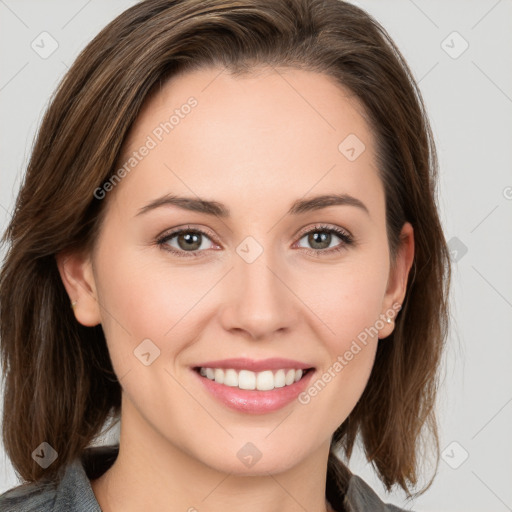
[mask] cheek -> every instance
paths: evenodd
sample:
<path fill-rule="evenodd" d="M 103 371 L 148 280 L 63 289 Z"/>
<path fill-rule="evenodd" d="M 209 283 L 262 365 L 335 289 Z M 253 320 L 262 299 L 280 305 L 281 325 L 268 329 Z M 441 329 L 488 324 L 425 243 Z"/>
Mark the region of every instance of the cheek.
<path fill-rule="evenodd" d="M 362 394 L 372 370 L 378 342 L 378 332 L 384 325 L 382 318 L 382 302 L 385 292 L 388 275 L 387 266 L 389 261 L 376 249 L 363 256 L 348 258 L 345 265 L 325 267 L 312 273 L 304 272 L 299 292 L 316 318 L 317 332 L 322 334 L 321 339 L 323 347 L 327 351 L 326 363 L 320 370 L 317 378 L 302 397 L 302 403 L 321 403 L 331 411 L 332 424 L 335 429 L 349 414 Z"/>
<path fill-rule="evenodd" d="M 109 244 L 102 247 L 97 256 L 96 275 L 98 296 L 101 307 L 102 325 L 116 372 L 119 376 L 141 365 L 134 365 L 139 351 L 150 352 L 151 357 L 159 356 L 154 362 L 169 361 L 172 354 L 181 351 L 180 340 L 187 340 L 182 331 L 186 323 L 187 312 L 197 303 L 205 292 L 204 279 L 201 287 L 200 277 L 189 271 L 177 268 L 169 268 L 162 259 L 148 256 L 156 249 L 148 248 L 141 251 L 123 250 L 122 241 L 113 236 Z M 117 251 L 108 250 L 115 246 Z"/>
<path fill-rule="evenodd" d="M 378 289 L 379 281 L 368 280 L 363 283 L 347 278 L 341 286 L 332 285 L 327 288 L 323 302 L 319 304 L 316 312 L 320 318 L 324 319 L 329 328 L 322 328 L 324 335 L 321 340 L 326 354 L 325 361 L 310 385 L 299 397 L 299 401 L 308 408 L 313 416 L 318 415 L 311 426 L 314 429 L 321 429 L 323 420 L 333 432 L 350 414 L 363 393 L 372 370 L 378 343 L 378 330 L 375 326 L 380 314 L 381 300 Z"/>
<path fill-rule="evenodd" d="M 374 326 L 382 313 L 382 304 L 386 289 L 388 274 L 388 259 L 379 254 L 378 250 L 350 254 L 341 264 L 333 265 L 317 265 L 316 268 L 302 269 L 296 273 L 294 290 L 298 290 L 297 294 L 317 317 L 317 321 L 324 324 L 322 331 L 331 353 L 339 353 L 346 350 L 348 344 L 361 333 Z"/>
<path fill-rule="evenodd" d="M 209 265 L 170 262 L 157 248 L 148 247 L 141 249 L 126 246 L 121 237 L 111 233 L 109 243 L 100 248 L 97 258 L 97 272 L 98 293 L 101 305 L 102 324 L 114 370 L 120 380 L 130 372 L 130 378 L 121 383 L 127 387 L 129 381 L 137 381 L 136 394 L 149 394 L 151 383 L 148 375 L 162 374 L 162 378 L 169 378 L 164 369 L 172 370 L 187 364 L 182 358 L 182 353 L 186 355 L 186 349 L 200 338 L 205 326 L 215 313 L 219 300 L 212 302 L 206 296 L 215 286 L 224 270 L 214 270 Z M 222 295 L 215 295 L 222 302 Z M 150 361 L 150 367 L 144 365 Z"/>

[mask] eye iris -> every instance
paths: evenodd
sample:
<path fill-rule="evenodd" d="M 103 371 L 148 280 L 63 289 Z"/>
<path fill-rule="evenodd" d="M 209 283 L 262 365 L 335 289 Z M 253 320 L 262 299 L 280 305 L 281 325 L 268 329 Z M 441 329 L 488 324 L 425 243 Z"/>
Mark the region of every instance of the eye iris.
<path fill-rule="evenodd" d="M 331 233 L 325 232 L 326 231 L 322 232 L 317 232 L 311 233 L 308 237 L 308 241 L 311 245 L 312 247 L 317 249 L 328 248 L 330 244 L 331 240 Z M 316 247 L 316 244 L 321 244 L 319 245 L 325 244 L 326 240 L 327 241 L 327 245 L 320 247 Z"/>
<path fill-rule="evenodd" d="M 194 233 L 188 232 L 184 234 L 179 234 L 177 238 L 179 247 L 184 250 L 190 249 L 191 250 L 198 250 L 201 245 L 200 239 L 201 235 L 198 233 Z"/>

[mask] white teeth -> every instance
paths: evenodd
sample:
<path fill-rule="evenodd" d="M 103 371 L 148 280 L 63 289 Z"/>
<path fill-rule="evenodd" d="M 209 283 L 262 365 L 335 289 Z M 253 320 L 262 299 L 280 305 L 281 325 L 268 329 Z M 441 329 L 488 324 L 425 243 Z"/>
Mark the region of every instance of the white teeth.
<path fill-rule="evenodd" d="M 224 380 L 223 384 L 229 386 L 234 387 L 238 387 L 238 376 L 235 370 L 233 369 L 226 369 L 224 375 Z"/>
<path fill-rule="evenodd" d="M 241 370 L 238 375 L 238 385 L 239 389 L 252 390 L 256 389 L 257 380 L 254 372 L 246 370 Z M 258 386 L 261 386 L 259 379 L 260 373 L 258 376 Z M 257 388 L 261 389 L 260 387 Z"/>
<path fill-rule="evenodd" d="M 233 369 L 205 368 L 200 367 L 200 374 L 205 377 L 218 383 L 233 387 L 246 390 L 256 390 L 265 391 L 290 385 L 300 380 L 303 375 L 303 369 L 287 369 L 279 369 L 274 373 L 270 370 L 259 372 L 244 370 L 237 371 Z"/>
<path fill-rule="evenodd" d="M 274 376 L 274 387 L 278 388 L 280 387 L 284 387 L 285 385 L 285 371 L 281 369 L 279 370 L 278 370 Z"/>
<path fill-rule="evenodd" d="M 274 389 L 274 379 L 273 372 L 269 370 L 257 373 L 256 380 L 257 384 L 256 386 L 258 390 L 270 390 Z M 253 371 L 249 373 L 254 373 Z"/>
<path fill-rule="evenodd" d="M 219 383 L 223 384 L 224 382 L 224 370 L 220 369 L 215 369 L 214 372 L 214 380 Z"/>

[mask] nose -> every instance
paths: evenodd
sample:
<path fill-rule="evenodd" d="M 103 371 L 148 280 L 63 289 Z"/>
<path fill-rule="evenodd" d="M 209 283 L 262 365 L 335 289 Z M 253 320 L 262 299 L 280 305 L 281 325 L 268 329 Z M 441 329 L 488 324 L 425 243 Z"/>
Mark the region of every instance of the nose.
<path fill-rule="evenodd" d="M 255 260 L 250 263 L 237 255 L 234 260 L 234 266 L 225 284 L 226 294 L 227 299 L 222 310 L 221 319 L 224 329 L 233 332 L 243 332 L 249 339 L 260 340 L 270 338 L 277 332 L 283 333 L 298 324 L 300 312 L 300 300 L 294 295 L 291 274 L 272 255 L 270 250 L 264 250 Z"/>

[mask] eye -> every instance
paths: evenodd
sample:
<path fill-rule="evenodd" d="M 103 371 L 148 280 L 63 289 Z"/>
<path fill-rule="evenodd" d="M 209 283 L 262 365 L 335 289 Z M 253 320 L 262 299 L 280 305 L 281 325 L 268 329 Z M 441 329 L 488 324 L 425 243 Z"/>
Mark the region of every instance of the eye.
<path fill-rule="evenodd" d="M 203 256 L 204 251 L 209 248 L 207 240 L 212 243 L 213 236 L 199 228 L 195 229 L 188 226 L 187 228 L 177 229 L 160 237 L 156 242 L 160 247 L 169 252 L 180 257 L 196 257 Z M 312 249 L 298 245 L 307 252 L 316 256 L 331 254 L 343 250 L 354 243 L 353 237 L 347 232 L 340 228 L 322 225 L 318 225 L 302 234 L 299 242 L 304 239 L 312 246 Z M 342 243 L 339 243 L 333 247 L 331 245 L 335 238 L 341 239 Z"/>
<path fill-rule="evenodd" d="M 333 227 L 322 225 L 317 225 L 302 235 L 299 241 L 305 239 L 307 243 L 311 245 L 313 249 L 305 248 L 307 252 L 317 256 L 334 253 L 344 249 L 348 246 L 353 245 L 354 241 L 352 236 L 347 232 L 337 227 Z M 330 243 L 336 242 L 335 238 L 341 239 L 343 243 L 339 243 L 333 247 Z"/>
<path fill-rule="evenodd" d="M 208 234 L 199 229 L 194 229 L 187 227 L 187 229 L 182 229 L 176 230 L 163 236 L 157 240 L 157 244 L 166 250 L 181 257 L 199 257 L 202 250 L 208 249 L 208 244 L 206 240 L 211 240 Z"/>

